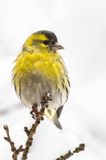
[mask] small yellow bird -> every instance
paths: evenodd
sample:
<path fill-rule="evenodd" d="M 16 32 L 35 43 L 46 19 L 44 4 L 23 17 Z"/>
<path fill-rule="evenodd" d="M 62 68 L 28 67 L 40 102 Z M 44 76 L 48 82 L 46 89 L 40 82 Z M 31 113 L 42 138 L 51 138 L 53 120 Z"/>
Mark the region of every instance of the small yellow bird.
<path fill-rule="evenodd" d="M 48 118 L 60 129 L 62 129 L 62 127 L 58 119 L 59 118 L 64 105 L 67 100 L 69 92 L 70 84 L 66 67 L 62 58 L 57 51 L 57 50 L 62 49 L 64 48 L 62 46 L 58 44 L 57 38 L 55 34 L 54 33 L 50 31 L 43 30 L 34 33 L 27 39 L 22 48 L 22 50 L 15 62 L 15 65 L 13 69 L 13 76 L 12 80 L 17 94 L 25 105 L 31 107 L 35 104 L 36 104 L 41 107 L 41 97 L 47 93 L 51 95 L 52 99 L 49 103 L 48 107 L 45 111 L 44 115 Z"/>

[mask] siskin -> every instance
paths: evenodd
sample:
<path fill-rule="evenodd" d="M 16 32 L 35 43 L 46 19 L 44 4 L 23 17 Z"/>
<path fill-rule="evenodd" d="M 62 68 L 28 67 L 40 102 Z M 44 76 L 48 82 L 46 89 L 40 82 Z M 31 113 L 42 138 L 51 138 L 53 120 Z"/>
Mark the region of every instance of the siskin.
<path fill-rule="evenodd" d="M 31 107 L 35 104 L 36 104 L 41 107 L 41 97 L 47 93 L 51 95 L 52 99 L 49 103 L 47 109 L 46 107 L 44 115 L 48 118 L 60 129 L 62 129 L 62 127 L 58 119 L 59 118 L 64 105 L 68 98 L 70 84 L 66 67 L 62 58 L 58 52 L 59 49 L 63 49 L 63 47 L 62 46 L 58 44 L 58 41 L 56 36 L 53 32 L 44 30 L 33 33 L 28 39 L 27 39 L 22 48 L 21 52 L 18 56 L 15 62 L 15 65 L 13 69 L 13 76 L 12 80 L 14 85 L 15 90 L 17 94 L 25 105 Z"/>

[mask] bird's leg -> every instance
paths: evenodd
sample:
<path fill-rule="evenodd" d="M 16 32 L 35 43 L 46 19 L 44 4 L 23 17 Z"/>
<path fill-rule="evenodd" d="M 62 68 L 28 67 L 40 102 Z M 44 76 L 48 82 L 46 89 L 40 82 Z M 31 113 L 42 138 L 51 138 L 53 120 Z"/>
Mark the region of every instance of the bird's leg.
<path fill-rule="evenodd" d="M 50 93 L 46 93 L 45 95 L 41 97 L 41 106 L 42 106 L 40 114 L 41 114 L 41 118 L 43 121 L 44 118 L 43 117 L 45 109 L 46 108 L 48 108 L 49 102 L 50 101 L 52 100 Z"/>
<path fill-rule="evenodd" d="M 52 100 L 51 95 L 50 93 L 46 93 L 43 97 L 42 95 L 41 102 L 42 107 L 47 108 L 48 108 L 48 104 L 50 100 L 51 101 Z"/>
<path fill-rule="evenodd" d="M 45 108 L 48 108 L 49 101 L 53 100 L 52 99 L 50 93 L 47 93 L 43 96 L 41 96 L 41 108 L 39 112 L 38 105 L 37 104 L 33 104 L 32 109 L 30 113 L 31 114 L 33 119 L 35 119 L 37 117 L 41 117 L 42 121 L 43 119 L 43 117 Z"/>
<path fill-rule="evenodd" d="M 35 119 L 35 116 L 36 118 L 39 113 L 37 107 L 38 107 L 37 104 L 33 104 L 32 109 L 30 113 L 31 114 L 33 119 Z"/>

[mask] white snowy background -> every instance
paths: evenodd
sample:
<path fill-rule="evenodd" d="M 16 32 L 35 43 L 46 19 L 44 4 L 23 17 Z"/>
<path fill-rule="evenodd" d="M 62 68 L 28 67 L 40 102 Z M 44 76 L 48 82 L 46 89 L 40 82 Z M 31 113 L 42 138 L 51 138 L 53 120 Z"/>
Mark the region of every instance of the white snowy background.
<path fill-rule="evenodd" d="M 23 43 L 30 34 L 36 31 L 43 29 L 50 30 L 56 33 L 60 44 L 64 46 L 65 50 L 59 52 L 63 57 L 68 69 L 72 86 L 70 92 L 70 96 L 68 101 L 64 108 L 63 112 L 60 119 L 62 125 L 64 129 L 61 131 L 56 128 L 51 122 L 46 119 L 40 125 L 29 153 L 28 160 L 54 160 L 60 155 L 65 153 L 70 149 L 72 150 L 81 143 L 86 143 L 86 150 L 77 154 L 70 158 L 72 160 L 106 160 L 106 1 L 104 0 L 52 0 L 0 0 L 0 160 L 11 160 L 11 153 L 9 144 L 2 137 L 6 135 L 2 126 L 8 123 L 11 135 L 17 146 L 25 143 L 26 136 L 23 130 L 24 126 L 31 127 L 32 120 L 28 109 L 23 106 L 15 94 L 11 81 L 11 71 L 14 65 L 13 62 L 20 51 Z"/>

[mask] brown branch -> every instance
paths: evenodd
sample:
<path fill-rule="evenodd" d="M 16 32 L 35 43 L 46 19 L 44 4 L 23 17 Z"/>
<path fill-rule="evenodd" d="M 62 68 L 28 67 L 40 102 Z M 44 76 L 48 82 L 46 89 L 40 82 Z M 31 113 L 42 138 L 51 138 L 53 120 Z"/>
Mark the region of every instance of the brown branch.
<path fill-rule="evenodd" d="M 51 96 L 47 94 L 46 95 L 42 97 L 41 104 L 41 108 L 39 112 L 37 107 L 38 107 L 35 103 L 32 107 L 32 111 L 30 112 L 32 116 L 33 119 L 34 117 L 35 121 L 33 125 L 32 123 L 32 126 L 30 130 L 29 131 L 27 127 L 25 127 L 24 130 L 27 136 L 27 140 L 25 146 L 25 148 L 22 155 L 22 160 L 26 160 L 27 158 L 28 153 L 33 141 L 33 137 L 36 132 L 38 126 L 43 119 L 45 108 L 48 107 L 48 103 L 51 99 Z"/>
<path fill-rule="evenodd" d="M 20 152 L 22 152 L 24 150 L 22 144 L 17 150 L 14 143 L 11 139 L 9 132 L 9 129 L 7 125 L 6 126 L 5 124 L 4 129 L 6 132 L 7 137 L 4 137 L 4 139 L 8 142 L 9 142 L 11 149 L 11 150 L 13 153 L 12 158 L 14 159 L 12 160 L 17 160 L 17 158 Z"/>
<path fill-rule="evenodd" d="M 40 111 L 40 112 L 35 113 L 38 115 L 36 115 L 36 119 L 34 123 L 33 125 L 32 123 L 32 126 L 30 130 L 29 131 L 27 127 L 24 128 L 24 132 L 25 131 L 27 136 L 27 140 L 25 146 L 25 148 L 22 154 L 22 160 L 26 160 L 27 158 L 27 156 L 29 152 L 29 150 L 31 146 L 33 141 L 33 137 L 36 132 L 37 128 L 40 123 L 42 119 L 42 117 L 44 113 L 44 109 L 43 107 Z"/>
<path fill-rule="evenodd" d="M 51 101 L 51 96 L 48 94 L 46 94 L 46 95 L 42 97 L 41 102 L 41 108 L 39 112 L 37 104 L 34 104 L 32 107 L 32 111 L 30 112 L 32 116 L 33 120 L 34 118 L 34 123 L 32 125 L 30 129 L 29 129 L 26 127 L 24 127 L 24 130 L 27 136 L 27 139 L 25 144 L 25 148 L 23 148 L 23 145 L 19 146 L 18 149 L 15 147 L 15 144 L 11 139 L 8 126 L 6 125 L 5 124 L 4 129 L 6 133 L 7 137 L 4 137 L 4 139 L 10 144 L 11 150 L 13 153 L 12 158 L 14 159 L 12 160 L 17 160 L 18 156 L 20 153 L 21 151 L 22 153 L 22 160 L 26 160 L 29 152 L 29 150 L 32 145 L 33 141 L 33 137 L 36 132 L 37 128 L 38 127 L 40 123 L 44 118 L 43 119 L 45 108 L 49 107 L 48 106 L 48 102 Z M 79 147 L 75 148 L 75 150 L 73 152 L 69 151 L 64 155 L 63 155 L 56 159 L 57 160 L 65 160 L 69 158 L 74 155 L 74 154 L 84 150 L 85 148 L 85 144 L 80 144 Z"/>
<path fill-rule="evenodd" d="M 33 141 L 33 137 L 36 132 L 37 128 L 40 123 L 44 118 L 43 119 L 45 108 L 48 107 L 48 103 L 51 99 L 51 96 L 47 94 L 46 95 L 42 97 L 41 103 L 41 107 L 40 111 L 38 111 L 38 107 L 37 104 L 34 104 L 32 107 L 32 111 L 30 112 L 32 116 L 33 119 L 34 117 L 35 121 L 33 125 L 32 123 L 32 126 L 30 130 L 26 127 L 25 126 L 24 130 L 27 136 L 27 140 L 25 146 L 25 148 L 22 154 L 22 160 L 26 160 L 27 158 L 27 156 L 29 152 L 29 150 L 31 146 Z"/>
<path fill-rule="evenodd" d="M 76 153 L 81 152 L 79 151 L 84 151 L 85 147 L 85 144 L 80 144 L 79 147 L 75 148 L 75 149 L 72 153 L 70 150 L 64 155 L 62 155 L 58 158 L 55 160 L 65 160 L 69 158 L 75 154 Z"/>
<path fill-rule="evenodd" d="M 4 129 L 6 133 L 7 137 L 4 137 L 5 140 L 10 144 L 11 150 L 13 153 L 12 157 L 14 159 L 12 160 L 17 160 L 19 153 L 22 152 L 22 160 L 26 160 L 27 158 L 28 153 L 33 141 L 33 137 L 36 132 L 36 130 L 38 126 L 43 119 L 44 112 L 46 107 L 48 107 L 48 103 L 51 99 L 51 97 L 48 93 L 44 96 L 42 96 L 41 104 L 41 108 L 39 112 L 38 109 L 37 103 L 36 105 L 35 103 L 32 107 L 32 111 L 30 112 L 32 116 L 33 117 L 35 122 L 33 123 L 31 128 L 29 129 L 26 127 L 24 127 L 24 130 L 27 136 L 26 145 L 25 143 L 25 147 L 24 149 L 22 145 L 18 147 L 20 148 L 16 149 L 15 144 L 11 139 L 9 132 L 9 129 L 7 125 L 3 127 L 5 128 Z"/>
<path fill-rule="evenodd" d="M 51 97 L 48 93 L 44 96 L 42 96 L 41 103 L 41 107 L 40 111 L 38 111 L 38 107 L 35 103 L 32 107 L 32 111 L 30 112 L 32 116 L 33 119 L 34 117 L 34 122 L 29 130 L 27 127 L 24 127 L 24 130 L 27 136 L 26 145 L 25 143 L 25 147 L 24 149 L 22 145 L 17 149 L 16 150 L 15 144 L 11 139 L 9 132 L 9 129 L 7 125 L 3 127 L 5 128 L 4 129 L 6 132 L 7 137 L 4 137 L 4 139 L 8 142 L 9 142 L 11 149 L 11 150 L 13 153 L 12 158 L 14 159 L 12 160 L 17 160 L 19 153 L 22 152 L 22 160 L 26 160 L 27 158 L 28 153 L 33 141 L 33 137 L 36 132 L 38 126 L 43 119 L 45 108 L 48 107 L 48 102 L 51 101 Z"/>

